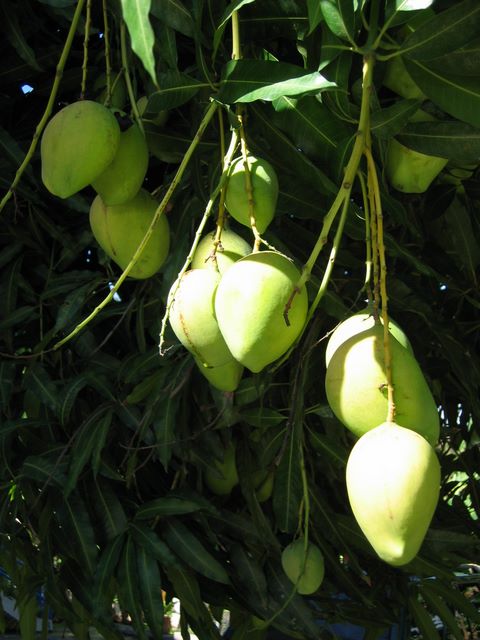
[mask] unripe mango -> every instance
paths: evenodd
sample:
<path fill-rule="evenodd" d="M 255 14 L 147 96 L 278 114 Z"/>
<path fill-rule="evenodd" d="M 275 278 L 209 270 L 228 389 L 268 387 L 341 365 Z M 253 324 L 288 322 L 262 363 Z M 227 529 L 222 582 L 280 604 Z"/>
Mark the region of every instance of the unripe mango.
<path fill-rule="evenodd" d="M 370 430 L 357 441 L 350 454 L 346 470 L 346 480 L 349 499 L 353 513 L 360 527 L 378 555 L 386 562 L 394 566 L 400 566 L 409 562 L 417 555 L 433 516 L 438 500 L 440 484 L 440 466 L 435 452 L 425 439 L 413 430 L 404 428 L 394 423 L 386 422 Z"/>
<path fill-rule="evenodd" d="M 288 314 L 288 325 L 284 316 L 285 306 L 290 299 L 301 274 L 292 261 L 284 255 L 273 251 L 261 251 L 249 255 L 235 262 L 222 276 L 215 297 L 215 312 L 221 332 L 234 358 L 253 372 L 258 372 L 284 354 L 299 336 L 305 322 L 308 308 L 307 293 L 303 285 L 293 298 Z"/>
<path fill-rule="evenodd" d="M 233 231 L 227 228 L 223 228 L 221 235 L 221 242 L 215 254 L 218 271 L 222 274 L 235 262 L 239 259 L 247 255 L 251 252 L 251 247 L 243 238 Z M 203 237 L 200 241 L 196 250 L 191 264 L 192 268 L 209 268 L 213 263 L 211 256 L 213 248 L 213 241 L 215 237 L 215 231 Z"/>
<path fill-rule="evenodd" d="M 325 356 L 326 360 L 326 366 L 328 366 L 332 356 L 339 346 L 351 337 L 369 329 L 375 326 L 375 320 L 371 312 L 367 310 L 356 313 L 340 323 L 331 335 L 327 343 Z M 413 354 L 413 350 L 407 336 L 395 321 L 389 318 L 389 331 L 401 344 Z M 383 327 L 383 320 L 379 319 Z"/>
<path fill-rule="evenodd" d="M 236 390 L 239 384 L 243 374 L 244 368 L 242 365 L 232 358 L 231 360 L 222 365 L 216 366 L 214 367 L 204 366 L 200 360 L 195 359 L 195 361 L 199 370 L 205 378 L 209 381 L 212 386 L 221 391 L 228 392 L 232 392 Z"/>
<path fill-rule="evenodd" d="M 275 171 L 270 163 L 263 159 L 259 159 L 251 155 L 247 158 L 253 192 L 253 199 L 255 222 L 258 232 L 263 234 L 274 217 L 278 196 L 278 180 Z M 249 199 L 246 184 L 246 173 L 242 156 L 233 161 L 229 169 L 225 198 L 226 208 L 233 218 L 247 227 L 251 227 L 250 218 Z"/>
<path fill-rule="evenodd" d="M 238 484 L 239 480 L 235 458 L 235 449 L 234 445 L 231 441 L 224 451 L 224 458 L 222 462 L 215 460 L 212 466 L 207 469 L 204 475 L 205 484 L 215 495 L 226 495 L 230 494 L 233 488 Z"/>
<path fill-rule="evenodd" d="M 315 543 L 308 542 L 306 556 L 305 558 L 304 539 L 305 538 L 301 537 L 289 544 L 282 552 L 281 560 L 283 569 L 292 583 L 296 584 L 297 592 L 303 595 L 313 594 L 319 588 L 323 580 L 325 571 L 323 554 Z"/>
<path fill-rule="evenodd" d="M 90 208 L 90 225 L 95 239 L 108 256 L 122 269 L 126 267 L 135 253 L 152 221 L 158 205 L 156 200 L 145 190 L 140 190 L 134 198 L 123 204 L 108 206 L 104 203 L 100 196 L 96 196 Z M 144 279 L 152 276 L 160 269 L 168 255 L 170 243 L 169 232 L 169 225 L 165 215 L 161 215 L 139 259 L 128 275 L 133 278 Z"/>
<path fill-rule="evenodd" d="M 110 110 L 97 102 L 86 100 L 81 100 L 64 107 L 52 118 L 45 128 L 41 141 L 42 180 L 47 189 L 53 194 L 62 198 L 68 198 L 87 186 L 101 174 L 114 159 L 120 140 L 120 128 L 116 118 Z"/>
<path fill-rule="evenodd" d="M 198 361 L 209 367 L 219 367 L 231 362 L 233 358 L 220 331 L 214 312 L 214 296 L 221 276 L 215 269 L 192 269 L 184 274 L 176 291 L 169 317 L 172 328 L 175 334 L 184 347 L 192 353 Z M 177 281 L 172 286 L 172 290 L 177 287 Z"/>
<path fill-rule="evenodd" d="M 401 96 L 407 99 L 414 99 L 425 100 L 426 97 L 411 77 L 406 68 L 400 56 L 396 56 L 388 61 L 386 66 L 386 70 L 383 82 L 384 86 Z"/>
<path fill-rule="evenodd" d="M 386 174 L 389 181 L 392 186 L 399 191 L 406 193 L 421 193 L 425 192 L 433 181 L 446 165 L 449 159 L 427 155 L 406 147 L 394 139 L 391 139 L 388 147 L 386 161 Z"/>
<path fill-rule="evenodd" d="M 149 156 L 147 144 L 144 136 L 137 124 L 132 122 L 128 128 L 121 132 L 117 151 L 112 161 L 106 169 L 91 183 L 96 192 L 102 197 L 103 202 L 107 205 L 118 205 L 133 199 L 141 187 L 147 171 Z"/>
<path fill-rule="evenodd" d="M 333 354 L 327 368 L 325 384 L 328 402 L 333 412 L 342 423 L 357 436 L 361 436 L 375 425 L 381 424 L 386 418 L 388 409 L 387 392 L 387 381 L 384 358 L 383 326 L 378 325 L 345 341 Z M 390 344 L 393 365 L 392 372 L 395 400 L 395 419 L 398 424 L 417 431 L 433 445 L 437 442 L 439 434 L 439 416 L 435 402 L 420 368 L 413 355 L 391 335 Z"/>

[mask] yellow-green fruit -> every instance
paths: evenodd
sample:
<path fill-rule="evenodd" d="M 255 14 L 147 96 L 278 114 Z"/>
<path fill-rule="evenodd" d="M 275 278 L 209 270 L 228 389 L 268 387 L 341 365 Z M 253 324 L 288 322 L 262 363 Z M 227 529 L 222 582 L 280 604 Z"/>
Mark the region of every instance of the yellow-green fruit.
<path fill-rule="evenodd" d="M 426 191 L 430 185 L 447 163 L 449 159 L 424 154 L 408 148 L 401 144 L 396 139 L 391 139 L 387 150 L 386 167 L 386 174 L 389 181 L 392 186 L 399 191 L 406 193 L 422 193 Z"/>
<path fill-rule="evenodd" d="M 147 144 L 144 135 L 136 123 L 132 123 L 126 130 L 121 132 L 119 145 L 113 160 L 105 170 L 92 182 L 92 186 L 101 197 L 104 203 L 108 205 L 114 205 L 121 204 L 130 200 L 135 196 L 141 187 L 147 171 L 149 157 Z"/>
<path fill-rule="evenodd" d="M 283 570 L 292 583 L 297 584 L 297 592 L 303 595 L 312 594 L 319 588 L 323 580 L 325 571 L 323 555 L 318 546 L 310 542 L 308 543 L 306 557 L 304 550 L 304 538 L 302 537 L 289 544 L 283 551 L 281 559 Z"/>
<path fill-rule="evenodd" d="M 383 327 L 378 325 L 345 341 L 334 353 L 327 368 L 325 384 L 328 401 L 333 412 L 342 423 L 358 437 L 385 420 L 388 411 L 387 390 L 387 379 L 385 371 L 383 332 Z M 439 434 L 439 417 L 437 407 L 421 370 L 414 356 L 391 335 L 390 344 L 393 365 L 392 370 L 393 384 L 395 392 L 395 418 L 399 425 L 417 431 L 433 445 L 437 442 Z"/>
<path fill-rule="evenodd" d="M 375 326 L 375 321 L 373 315 L 367 310 L 356 313 L 340 323 L 331 335 L 327 344 L 325 357 L 327 367 L 334 352 L 347 340 L 352 337 Z M 389 318 L 389 331 L 399 342 L 413 354 L 413 350 L 407 336 L 395 321 Z"/>
<path fill-rule="evenodd" d="M 394 566 L 401 566 L 411 561 L 417 554 L 429 526 L 438 501 L 440 482 L 440 467 L 436 454 L 428 442 L 416 432 L 393 423 L 386 422 L 371 430 L 360 438 L 351 451 L 346 468 L 346 480 L 349 499 L 353 513 L 360 527 L 380 558 Z"/>
<path fill-rule="evenodd" d="M 398 55 L 389 60 L 386 66 L 386 70 L 383 82 L 384 86 L 401 96 L 407 99 L 416 99 L 425 100 L 426 96 L 420 89 L 413 80 L 406 69 L 402 60 Z"/>
<path fill-rule="evenodd" d="M 236 390 L 242 377 L 244 369 L 242 365 L 232 358 L 231 360 L 222 365 L 211 367 L 213 366 L 204 366 L 200 360 L 195 359 L 198 368 L 204 377 L 209 381 L 212 386 L 221 391 L 228 392 L 232 392 Z"/>
<path fill-rule="evenodd" d="M 270 471 L 266 470 L 260 470 L 253 473 L 252 479 L 255 490 L 255 494 L 257 499 L 260 503 L 267 501 L 271 496 L 273 491 L 274 481 L 275 474 L 273 470 Z"/>
<path fill-rule="evenodd" d="M 223 336 L 234 358 L 253 372 L 258 372 L 284 354 L 300 334 L 306 319 L 308 307 L 307 294 L 304 286 L 292 297 L 293 291 L 300 277 L 300 272 L 288 257 L 272 251 L 261 251 L 249 255 L 235 262 L 222 276 L 215 297 L 215 313 Z M 286 305 L 290 300 L 291 304 L 288 314 L 288 325 L 284 316 Z"/>
<path fill-rule="evenodd" d="M 120 140 L 120 127 L 114 115 L 109 109 L 94 101 L 83 100 L 71 104 L 59 111 L 46 126 L 41 141 L 42 180 L 47 189 L 53 194 L 63 198 L 68 198 L 88 185 L 100 175 L 114 159 Z"/>
<path fill-rule="evenodd" d="M 239 481 L 235 458 L 235 448 L 232 442 L 225 449 L 223 461 L 215 460 L 212 464 L 206 471 L 204 475 L 205 484 L 215 495 L 228 495 Z"/>
<path fill-rule="evenodd" d="M 198 361 L 210 367 L 219 367 L 231 362 L 233 358 L 220 331 L 215 315 L 214 306 L 214 296 L 221 276 L 215 269 L 192 269 L 184 274 L 175 293 L 169 316 L 171 326 L 175 334 L 184 347 L 192 353 Z M 177 286 L 177 280 L 172 286 L 172 292 Z"/>
<path fill-rule="evenodd" d="M 230 229 L 224 228 L 221 234 L 221 242 L 215 254 L 218 270 L 222 274 L 235 262 L 239 259 L 247 255 L 251 252 L 251 247 L 242 237 Z M 195 252 L 192 262 L 192 268 L 205 268 L 211 266 L 213 262 L 211 258 L 213 247 L 213 241 L 215 237 L 215 231 L 203 237 L 200 241 Z"/>
<path fill-rule="evenodd" d="M 144 117 L 145 112 L 148 102 L 148 96 L 141 96 L 137 101 L 137 107 L 139 114 L 144 120 L 161 127 L 165 125 L 168 119 L 169 113 L 166 109 L 158 112 L 158 114 L 152 117 Z"/>
<path fill-rule="evenodd" d="M 255 222 L 258 232 L 263 234 L 274 217 L 278 196 L 278 180 L 274 169 L 268 161 L 249 155 L 248 163 L 253 193 L 253 199 Z M 228 179 L 225 197 L 226 208 L 233 218 L 242 224 L 251 227 L 249 201 L 246 183 L 246 175 L 243 158 L 241 157 L 233 161 L 228 173 Z"/>
<path fill-rule="evenodd" d="M 146 191 L 141 189 L 133 199 L 123 204 L 109 206 L 104 203 L 100 196 L 96 196 L 90 208 L 90 225 L 94 236 L 99 245 L 105 252 L 122 270 L 126 268 L 144 237 L 151 223 L 158 205 L 157 201 Z M 151 236 L 137 262 L 128 275 L 133 278 L 144 279 L 152 276 L 160 269 L 168 255 L 170 243 L 169 230 L 169 224 L 164 214 L 158 220 Z"/>

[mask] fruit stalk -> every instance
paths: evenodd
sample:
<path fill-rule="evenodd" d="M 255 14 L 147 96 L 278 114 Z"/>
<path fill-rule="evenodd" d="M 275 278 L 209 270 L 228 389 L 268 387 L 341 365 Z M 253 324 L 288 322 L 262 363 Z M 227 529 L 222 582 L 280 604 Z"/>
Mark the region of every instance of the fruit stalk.
<path fill-rule="evenodd" d="M 53 348 L 57 349 L 67 342 L 83 329 L 112 299 L 138 260 L 153 232 L 159 218 L 163 214 L 170 199 L 176 187 L 180 181 L 199 142 L 207 126 L 218 108 L 218 104 L 212 101 L 209 106 L 204 116 L 190 145 L 185 154 L 169 187 L 157 209 L 151 223 L 130 262 L 120 276 L 117 281 L 103 301 L 94 309 L 94 311 L 75 327 L 75 329 L 64 338 L 55 344 Z"/>
<path fill-rule="evenodd" d="M 87 0 L 86 13 L 85 30 L 83 46 L 83 57 L 82 70 L 81 91 L 80 98 L 83 99 L 86 94 L 86 88 L 88 65 L 88 45 L 90 32 L 91 16 L 91 0 Z"/>
<path fill-rule="evenodd" d="M 63 50 L 56 68 L 55 77 L 47 104 L 43 115 L 35 130 L 30 146 L 23 161 L 18 169 L 12 182 L 8 190 L 0 202 L 0 212 L 1 212 L 13 194 L 25 170 L 32 158 L 41 135 L 49 119 L 53 109 L 63 73 L 64 68 L 72 45 L 73 40 L 83 8 L 85 0 L 78 0 L 77 5 L 64 46 Z"/>
<path fill-rule="evenodd" d="M 106 98 L 104 104 L 105 106 L 109 106 L 113 90 L 112 86 L 111 75 L 110 46 L 109 26 L 108 22 L 107 5 L 107 0 L 102 0 L 102 11 L 104 27 L 104 47 L 106 71 Z"/>
<path fill-rule="evenodd" d="M 367 292 L 368 300 L 371 300 L 372 296 L 370 283 L 372 270 L 372 247 L 370 229 L 370 211 L 369 200 L 367 194 L 367 188 L 363 174 L 359 170 L 358 175 L 361 188 L 365 219 L 365 243 L 366 247 L 365 266 L 365 278 L 363 290 Z"/>

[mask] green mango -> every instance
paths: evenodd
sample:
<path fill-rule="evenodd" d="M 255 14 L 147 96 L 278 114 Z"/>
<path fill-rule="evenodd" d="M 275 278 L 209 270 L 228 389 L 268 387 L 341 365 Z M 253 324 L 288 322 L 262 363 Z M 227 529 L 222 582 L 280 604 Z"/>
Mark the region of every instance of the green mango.
<path fill-rule="evenodd" d="M 229 495 L 234 487 L 238 484 L 239 480 L 235 458 L 235 446 L 231 441 L 225 450 L 223 461 L 215 460 L 212 466 L 207 469 L 204 474 L 204 479 L 205 483 L 212 493 L 223 496 Z"/>
<path fill-rule="evenodd" d="M 90 224 L 93 235 L 100 246 L 105 252 L 122 270 L 126 268 L 144 237 L 146 232 L 150 225 L 158 206 L 157 201 L 146 191 L 141 189 L 134 198 L 122 204 L 109 206 L 105 204 L 100 196 L 96 196 L 90 208 Z M 147 243 L 139 259 L 128 275 L 133 278 L 140 279 L 149 278 L 160 270 L 168 255 L 170 246 L 169 223 L 164 214 L 159 218 Z"/>
<path fill-rule="evenodd" d="M 273 492 L 275 473 L 273 470 L 268 470 L 262 469 L 253 473 L 252 478 L 256 497 L 259 503 L 262 503 L 268 500 L 271 496 Z"/>
<path fill-rule="evenodd" d="M 114 159 L 120 142 L 120 128 L 117 120 L 111 111 L 95 101 L 82 100 L 73 103 L 60 110 L 48 123 L 41 139 L 41 156 L 42 180 L 46 188 L 53 194 L 62 198 L 68 198 L 87 186 L 101 174 Z"/>
<path fill-rule="evenodd" d="M 400 56 L 395 56 L 387 62 L 383 81 L 383 85 L 404 98 L 411 99 L 425 100 L 426 96 L 415 83 L 408 72 Z"/>
<path fill-rule="evenodd" d="M 360 527 L 380 558 L 392 566 L 400 566 L 409 562 L 417 555 L 431 521 L 438 501 L 440 484 L 440 465 L 434 450 L 426 440 L 413 430 L 404 428 L 394 423 L 385 422 L 369 431 L 359 439 L 351 451 L 346 467 L 346 482 L 350 504 L 354 515 Z"/>
<path fill-rule="evenodd" d="M 284 313 L 285 307 L 300 277 L 300 273 L 292 261 L 284 255 L 273 251 L 261 251 L 249 255 L 237 261 L 222 275 L 215 297 L 215 312 L 221 332 L 234 358 L 255 374 L 284 354 L 299 336 L 306 319 L 308 308 L 307 294 L 304 285 L 294 297 L 288 315 L 289 325 L 285 322 Z"/>
<path fill-rule="evenodd" d="M 223 228 L 221 235 L 221 242 L 215 254 L 218 271 L 222 274 L 235 262 L 242 257 L 248 255 L 251 251 L 251 247 L 243 238 L 233 231 L 227 228 Z M 212 265 L 211 255 L 213 248 L 213 241 L 215 238 L 215 231 L 203 237 L 200 241 L 194 254 L 191 266 L 194 268 L 205 268 Z"/>
<path fill-rule="evenodd" d="M 132 123 L 126 130 L 121 132 L 119 145 L 113 160 L 109 165 L 91 184 L 106 205 L 115 205 L 122 204 L 134 198 L 141 187 L 147 171 L 149 158 L 148 148 L 144 135 L 136 123 Z"/>
<path fill-rule="evenodd" d="M 424 193 L 428 188 L 447 163 L 448 159 L 424 154 L 406 147 L 394 139 L 391 139 L 387 150 L 386 164 L 385 168 L 387 177 L 391 185 L 397 190 L 406 193 Z"/>
<path fill-rule="evenodd" d="M 305 557 L 304 542 L 304 538 L 301 537 L 291 543 L 283 550 L 281 558 L 282 566 L 285 573 L 291 582 L 296 585 L 296 589 L 299 594 L 308 595 L 313 593 L 318 590 L 323 581 L 325 572 L 323 552 L 313 543 L 309 542 L 307 546 L 307 551 Z"/>
<path fill-rule="evenodd" d="M 275 170 L 269 162 L 263 159 L 259 159 L 251 154 L 248 158 L 248 163 L 253 191 L 254 211 L 257 230 L 261 234 L 267 229 L 275 214 L 279 187 Z M 228 211 L 234 219 L 245 226 L 250 227 L 249 201 L 245 183 L 246 178 L 243 158 L 239 157 L 232 162 L 228 172 L 228 180 L 225 195 L 225 204 Z"/>
<path fill-rule="evenodd" d="M 211 367 L 203 365 L 201 361 L 195 358 L 195 361 L 199 370 L 205 378 L 209 381 L 212 386 L 221 391 L 228 392 L 232 392 L 236 390 L 239 384 L 243 374 L 244 368 L 242 365 L 232 358 L 231 360 L 222 365 Z"/>
<path fill-rule="evenodd" d="M 349 338 L 333 353 L 326 372 L 325 384 L 328 403 L 336 416 L 345 426 L 357 436 L 361 436 L 375 425 L 382 423 L 387 417 L 388 406 L 384 355 L 383 326 L 377 325 L 372 328 Z M 437 442 L 439 435 L 439 417 L 436 404 L 420 368 L 414 356 L 391 335 L 390 342 L 392 358 L 392 373 L 396 407 L 395 420 L 399 425 L 417 431 L 433 445 Z"/>
<path fill-rule="evenodd" d="M 371 311 L 367 308 L 366 310 L 356 313 L 340 323 L 331 335 L 327 343 L 325 356 L 326 362 L 327 367 L 332 356 L 339 346 L 351 337 L 369 329 L 375 326 L 375 321 Z M 389 331 L 398 341 L 403 346 L 413 354 L 413 350 L 410 342 L 407 336 L 395 321 L 389 318 Z M 380 321 L 383 327 L 383 322 L 380 317 Z"/>
<path fill-rule="evenodd" d="M 215 269 L 191 269 L 184 274 L 176 291 L 173 303 L 170 310 L 169 318 L 171 326 L 175 334 L 184 347 L 194 355 L 197 361 L 208 367 L 219 367 L 231 363 L 233 358 L 220 331 L 214 310 L 214 296 L 221 276 Z M 172 286 L 172 290 L 177 287 L 177 280 Z"/>

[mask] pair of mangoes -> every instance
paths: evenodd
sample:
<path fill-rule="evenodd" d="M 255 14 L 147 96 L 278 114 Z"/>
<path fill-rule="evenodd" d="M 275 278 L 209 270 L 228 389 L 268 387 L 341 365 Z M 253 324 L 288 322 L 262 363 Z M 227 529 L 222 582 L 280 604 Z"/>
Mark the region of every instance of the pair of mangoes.
<path fill-rule="evenodd" d="M 193 354 L 203 373 L 218 388 L 227 391 L 233 391 L 238 384 L 244 366 L 254 372 L 258 372 L 284 354 L 297 338 L 305 322 L 307 311 L 307 296 L 304 286 L 293 298 L 288 315 L 288 325 L 284 316 L 285 307 L 291 296 L 300 277 L 300 273 L 291 260 L 282 254 L 272 251 L 250 253 L 249 247 L 242 244 L 239 253 L 229 251 L 229 242 L 238 243 L 238 236 L 233 232 L 222 233 L 222 245 L 225 237 L 225 252 L 217 252 L 217 270 L 207 248 L 211 240 L 202 241 L 200 253 L 193 258 L 193 268 L 172 286 L 171 293 L 174 297 L 170 313 L 170 323 L 179 341 Z M 210 376 L 219 372 L 214 381 Z M 232 256 L 239 258 L 232 262 Z"/>

